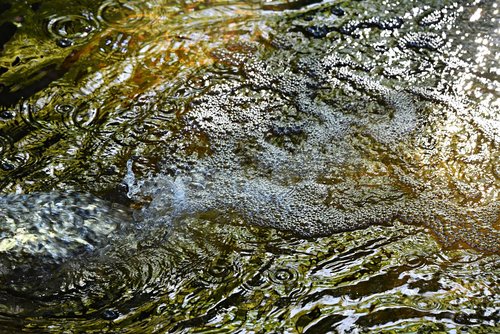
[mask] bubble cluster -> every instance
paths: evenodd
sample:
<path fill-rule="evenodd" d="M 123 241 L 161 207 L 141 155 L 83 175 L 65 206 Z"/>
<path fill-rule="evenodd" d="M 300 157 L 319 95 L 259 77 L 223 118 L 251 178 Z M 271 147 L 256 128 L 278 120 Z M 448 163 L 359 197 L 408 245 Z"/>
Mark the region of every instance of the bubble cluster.
<path fill-rule="evenodd" d="M 223 214 L 237 214 L 249 223 L 293 232 L 303 236 L 317 236 L 400 220 L 429 227 L 445 245 L 467 244 L 475 248 L 496 252 L 500 245 L 500 236 L 495 226 L 499 216 L 497 205 L 482 196 L 484 186 L 479 179 L 468 187 L 458 176 L 449 184 L 445 169 L 435 169 L 440 161 L 434 160 L 426 166 L 420 159 L 438 159 L 445 148 L 436 144 L 446 145 L 447 128 L 429 135 L 433 128 L 452 114 L 462 114 L 464 109 L 474 114 L 474 107 L 439 92 L 432 94 L 406 87 L 404 82 L 380 76 L 376 57 L 371 64 L 358 61 L 351 56 L 332 47 L 313 48 L 314 52 L 296 52 L 285 46 L 310 42 L 295 34 L 291 34 L 289 43 L 275 43 L 275 50 L 264 50 L 258 46 L 242 48 L 232 46 L 212 52 L 213 57 L 232 74 L 221 82 L 216 80 L 191 100 L 181 119 L 193 137 L 202 138 L 209 150 L 202 155 L 188 150 L 175 154 L 193 156 L 190 167 L 177 170 L 175 178 L 160 175 L 155 177 L 183 183 L 182 210 L 194 214 L 216 211 Z M 424 48 L 431 52 L 444 47 L 444 42 L 437 34 L 417 31 L 406 34 L 393 46 L 395 51 L 413 57 L 413 48 Z M 474 121 L 492 141 L 496 138 L 490 122 L 476 116 Z M 446 113 L 429 115 L 428 109 L 436 102 L 445 103 Z M 413 146 L 415 142 L 433 144 L 425 149 L 428 158 L 420 157 L 421 145 Z M 498 188 L 493 184 L 488 185 L 491 199 L 498 197 Z M 475 167 L 454 163 L 454 167 L 472 173 Z M 193 174 L 200 180 L 194 183 L 203 186 L 193 186 Z M 474 204 L 465 209 L 463 200 Z M 425 120 L 430 117 L 437 117 L 432 124 Z M 460 201 L 456 196 L 457 188 L 463 197 Z"/>
<path fill-rule="evenodd" d="M 445 42 L 442 37 L 434 33 L 410 33 L 403 37 L 402 42 L 407 47 L 411 48 L 420 49 L 427 49 L 433 51 L 437 50 L 444 45 Z"/>
<path fill-rule="evenodd" d="M 400 143 L 409 140 L 421 131 L 413 96 L 409 92 L 399 91 L 357 74 L 347 66 L 348 62 L 335 61 L 330 55 L 309 63 L 317 66 L 295 73 L 283 67 L 269 75 L 269 69 L 281 65 L 271 62 L 255 61 L 245 54 L 228 55 L 223 52 L 227 64 L 239 67 L 248 83 L 228 82 L 214 85 L 201 96 L 191 101 L 191 108 L 184 117 L 191 131 L 201 132 L 207 139 L 210 146 L 209 157 L 197 160 L 187 173 L 179 170 L 175 179 L 165 176 L 156 176 L 153 190 L 161 183 L 167 186 L 159 193 L 176 195 L 182 188 L 181 206 L 154 196 L 154 207 L 182 208 L 174 211 L 195 214 L 212 211 L 237 213 L 249 223 L 291 231 L 303 236 L 314 236 L 355 229 L 400 219 L 407 222 L 429 226 L 447 244 L 464 242 L 481 249 L 496 251 L 499 245 L 498 233 L 491 226 L 498 218 L 496 206 L 486 206 L 479 225 L 472 216 L 481 210 L 471 208 L 468 214 L 461 213 L 458 205 L 445 197 L 430 199 L 439 195 L 434 189 L 430 190 L 396 159 L 397 150 L 412 149 Z M 333 76 L 352 87 L 375 96 L 379 110 L 376 114 L 341 114 L 325 101 L 320 102 L 313 89 L 331 85 Z M 324 73 L 315 77 L 315 83 L 306 73 Z M 392 149 L 395 156 L 386 162 Z"/>
<path fill-rule="evenodd" d="M 429 10 L 422 14 L 418 21 L 419 26 L 434 28 L 437 29 L 442 27 L 447 24 L 452 24 L 456 19 L 458 15 L 457 9 L 452 6 L 448 6 L 446 7 L 437 9 Z"/>

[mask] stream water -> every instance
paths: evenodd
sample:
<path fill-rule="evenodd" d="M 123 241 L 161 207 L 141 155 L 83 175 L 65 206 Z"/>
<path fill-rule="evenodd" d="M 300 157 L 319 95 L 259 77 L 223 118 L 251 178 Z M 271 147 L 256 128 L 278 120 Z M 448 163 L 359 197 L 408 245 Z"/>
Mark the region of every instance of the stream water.
<path fill-rule="evenodd" d="M 0 5 L 0 333 L 490 333 L 500 331 L 500 190 L 499 9 L 496 1 L 233 1 L 3 0 Z"/>

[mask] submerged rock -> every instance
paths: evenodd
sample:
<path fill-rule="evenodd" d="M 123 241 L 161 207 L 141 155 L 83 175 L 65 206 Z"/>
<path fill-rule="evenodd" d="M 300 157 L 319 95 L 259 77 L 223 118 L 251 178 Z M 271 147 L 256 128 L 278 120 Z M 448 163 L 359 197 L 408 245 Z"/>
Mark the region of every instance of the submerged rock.
<path fill-rule="evenodd" d="M 34 270 L 44 268 L 50 268 L 80 257 L 91 254 L 96 250 L 104 248 L 111 244 L 118 239 L 124 237 L 124 231 L 132 228 L 131 214 L 126 207 L 110 203 L 89 194 L 78 193 L 74 192 L 60 193 L 51 192 L 49 193 L 37 193 L 17 195 L 5 195 L 0 198 L 0 274 L 10 274 L 14 271 L 20 273 L 24 270 Z"/>

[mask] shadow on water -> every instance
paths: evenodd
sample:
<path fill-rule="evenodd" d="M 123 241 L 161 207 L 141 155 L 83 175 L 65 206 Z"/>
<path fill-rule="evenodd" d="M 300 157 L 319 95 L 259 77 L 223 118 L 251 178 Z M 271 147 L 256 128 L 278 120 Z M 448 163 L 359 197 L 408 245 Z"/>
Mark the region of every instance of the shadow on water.
<path fill-rule="evenodd" d="M 492 1 L 395 1 L 135 1 L 2 1 L 0 10 L 0 332 L 108 333 L 273 333 L 374 333 L 493 332 L 498 328 L 500 305 L 498 283 L 500 240 L 498 58 L 498 5 Z"/>

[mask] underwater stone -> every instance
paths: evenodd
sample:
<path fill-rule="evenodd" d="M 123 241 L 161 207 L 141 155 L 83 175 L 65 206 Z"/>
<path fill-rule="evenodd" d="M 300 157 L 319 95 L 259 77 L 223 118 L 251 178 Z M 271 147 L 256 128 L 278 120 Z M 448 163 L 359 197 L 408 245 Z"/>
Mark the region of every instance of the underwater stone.
<path fill-rule="evenodd" d="M 12 194 L 0 196 L 0 248 L 2 272 L 8 272 L 10 268 L 21 268 L 28 265 L 33 269 L 35 267 L 56 265 L 68 260 L 106 246 L 124 230 L 131 225 L 131 215 L 125 207 L 102 200 L 92 195 L 73 192 L 63 193 L 49 192 L 16 195 Z"/>

